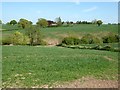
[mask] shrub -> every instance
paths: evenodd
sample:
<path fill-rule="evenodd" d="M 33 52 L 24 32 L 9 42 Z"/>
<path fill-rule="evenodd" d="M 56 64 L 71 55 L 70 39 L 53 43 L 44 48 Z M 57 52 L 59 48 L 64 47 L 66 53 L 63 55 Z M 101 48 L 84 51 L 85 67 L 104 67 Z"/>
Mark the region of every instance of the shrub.
<path fill-rule="evenodd" d="M 12 44 L 11 39 L 9 38 L 5 38 L 3 39 L 2 40 L 2 45 L 8 45 Z"/>
<path fill-rule="evenodd" d="M 62 40 L 62 44 L 71 45 L 76 45 L 80 44 L 80 39 L 73 37 L 67 37 Z"/>
<path fill-rule="evenodd" d="M 115 36 L 116 40 L 116 42 L 119 42 L 120 40 L 120 35 L 116 34 Z"/>
<path fill-rule="evenodd" d="M 10 37 L 12 44 L 17 45 L 24 45 L 29 44 L 29 38 L 21 33 L 17 31 Z"/>
<path fill-rule="evenodd" d="M 108 35 L 107 35 L 103 37 L 102 36 L 103 42 L 104 43 L 110 43 L 119 42 L 119 35 L 117 35 L 113 33 L 108 33 Z"/>
<path fill-rule="evenodd" d="M 84 36 L 81 38 L 81 43 L 84 44 L 101 44 L 102 42 L 103 41 L 99 39 L 101 38 L 97 38 L 97 37 L 90 34 L 88 34 Z"/>
<path fill-rule="evenodd" d="M 28 36 L 23 35 L 23 40 L 21 44 L 24 45 L 30 44 L 30 40 Z"/>

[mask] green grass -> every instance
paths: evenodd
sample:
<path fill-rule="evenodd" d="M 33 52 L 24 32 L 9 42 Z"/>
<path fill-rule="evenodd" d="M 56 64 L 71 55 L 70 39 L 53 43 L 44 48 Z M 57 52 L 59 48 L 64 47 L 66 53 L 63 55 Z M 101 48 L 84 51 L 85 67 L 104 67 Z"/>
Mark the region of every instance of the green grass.
<path fill-rule="evenodd" d="M 99 27 L 95 25 L 86 25 L 82 24 L 84 25 L 75 25 L 72 27 L 59 27 L 45 28 L 41 29 L 41 31 L 44 36 L 44 38 L 48 38 L 47 37 L 51 38 L 60 39 L 60 40 L 64 37 L 69 36 L 73 36 L 80 37 L 84 35 L 84 34 L 88 34 L 89 33 L 94 34 L 101 37 L 101 34 L 104 35 L 109 32 L 118 33 L 118 26 L 116 25 L 103 25 L 100 27 Z"/>
<path fill-rule="evenodd" d="M 24 46 L 3 46 L 2 51 L 3 57 L 2 55 L 3 62 L 2 60 L 3 73 L 2 71 L 3 77 L 2 76 L 3 82 L 3 87 L 28 87 L 46 85 L 53 85 L 53 83 L 60 82 L 69 81 L 73 80 L 78 79 L 84 76 L 92 76 L 96 78 L 102 79 L 106 79 L 117 80 L 118 66 L 118 54 L 117 52 L 103 51 L 96 50 L 78 49 L 74 49 L 58 47 L 46 47 L 40 46 L 42 47 Z M 42 38 L 44 39 L 48 39 L 50 42 L 50 39 L 57 39 L 61 41 L 63 37 L 69 36 L 73 36 L 80 37 L 84 35 L 89 33 L 94 34 L 101 38 L 102 35 L 106 35 L 108 32 L 117 33 L 118 33 L 118 26 L 116 25 L 103 25 L 99 27 L 96 25 L 75 25 L 72 27 L 59 27 L 41 28 Z M 2 35 L 3 37 L 1 38 L 5 38 L 7 37 L 16 31 L 21 31 L 19 32 L 25 33 L 25 30 L 21 30 L 16 26 L 3 25 Z M 119 45 L 117 44 L 109 44 L 113 47 L 117 47 Z"/>
<path fill-rule="evenodd" d="M 92 76 L 96 78 L 102 79 L 106 79 L 117 80 L 118 66 L 118 53 L 116 52 L 105 51 L 77 49 L 62 48 L 56 47 L 46 47 L 40 46 L 42 47 L 22 46 L 3 46 L 3 56 L 2 67 L 3 74 L 2 72 L 3 78 L 2 76 L 3 82 L 3 87 L 28 87 L 46 85 L 51 85 L 56 82 L 60 82 L 69 81 L 81 78 L 83 76 Z"/>
<path fill-rule="evenodd" d="M 2 36 L 3 39 L 10 36 L 12 34 L 17 31 L 21 31 L 19 32 L 23 31 L 17 26 L 19 25 L 9 25 L 3 24 L 2 27 L 2 31 L 1 30 L 0 32 L 2 32 Z"/>
<path fill-rule="evenodd" d="M 16 30 L 21 29 L 17 26 L 19 25 L 9 25 L 3 24 L 2 27 L 3 31 L 7 31 Z"/>

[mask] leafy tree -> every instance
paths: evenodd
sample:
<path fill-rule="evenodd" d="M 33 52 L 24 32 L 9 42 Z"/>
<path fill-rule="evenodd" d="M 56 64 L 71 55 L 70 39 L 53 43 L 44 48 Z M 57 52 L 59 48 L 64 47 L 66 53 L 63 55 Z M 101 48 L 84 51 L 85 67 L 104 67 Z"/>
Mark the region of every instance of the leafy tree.
<path fill-rule="evenodd" d="M 79 21 L 77 21 L 76 24 L 79 24 Z"/>
<path fill-rule="evenodd" d="M 71 22 L 67 21 L 65 22 L 68 24 Z"/>
<path fill-rule="evenodd" d="M 30 21 L 29 22 L 32 26 L 33 23 Z"/>
<path fill-rule="evenodd" d="M 18 23 L 18 25 L 24 29 L 25 28 L 32 24 L 32 22 L 25 19 L 20 19 Z"/>
<path fill-rule="evenodd" d="M 36 24 L 41 27 L 47 27 L 48 25 L 48 23 L 46 19 L 42 18 L 38 19 L 38 22 Z"/>
<path fill-rule="evenodd" d="M 81 21 L 77 21 L 76 24 L 81 24 Z"/>
<path fill-rule="evenodd" d="M 36 45 L 40 44 L 41 40 L 41 39 L 40 35 L 41 37 L 40 32 L 40 28 L 38 26 L 34 26 L 30 25 L 30 26 L 26 28 L 26 34 L 30 39 L 30 45 Z"/>
<path fill-rule="evenodd" d="M 62 24 L 66 23 L 64 22 L 63 20 Z"/>
<path fill-rule="evenodd" d="M 97 21 L 98 26 L 100 26 L 103 22 L 100 20 Z"/>
<path fill-rule="evenodd" d="M 81 23 L 83 24 L 87 24 L 87 21 L 82 21 Z"/>
<path fill-rule="evenodd" d="M 70 21 L 70 24 L 73 24 L 73 21 Z"/>
<path fill-rule="evenodd" d="M 17 21 L 16 20 L 12 20 L 11 19 L 10 24 L 13 25 L 17 24 Z"/>
<path fill-rule="evenodd" d="M 59 17 L 55 19 L 55 21 L 59 27 L 60 26 L 62 25 L 62 21 L 60 17 Z"/>

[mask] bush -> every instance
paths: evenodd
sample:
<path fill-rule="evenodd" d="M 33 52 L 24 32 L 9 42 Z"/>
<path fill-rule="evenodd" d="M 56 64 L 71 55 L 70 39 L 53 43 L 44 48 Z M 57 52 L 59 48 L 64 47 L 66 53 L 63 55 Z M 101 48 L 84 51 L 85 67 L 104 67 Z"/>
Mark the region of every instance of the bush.
<path fill-rule="evenodd" d="M 27 36 L 26 36 L 21 33 L 17 31 L 11 36 L 9 36 L 9 37 L 2 40 L 2 45 L 8 45 L 12 44 L 15 45 L 30 45 L 30 38 Z M 39 41 L 33 43 L 33 45 L 46 45 L 48 44 L 44 41 L 40 39 Z"/>
<path fill-rule="evenodd" d="M 4 38 L 6 39 L 2 39 L 2 45 L 8 45 L 12 44 L 11 39 L 9 38 Z"/>
<path fill-rule="evenodd" d="M 120 35 L 116 34 L 115 36 L 116 40 L 116 42 L 119 42 L 120 40 Z"/>
<path fill-rule="evenodd" d="M 103 42 L 104 43 L 110 43 L 119 42 L 119 35 L 117 35 L 113 33 L 108 33 L 108 35 L 107 35 L 103 37 L 102 36 Z"/>
<path fill-rule="evenodd" d="M 21 45 L 25 45 L 30 44 L 30 40 L 28 36 L 23 35 L 23 40 L 21 44 Z"/>
<path fill-rule="evenodd" d="M 24 45 L 29 44 L 30 41 L 28 37 L 17 31 L 10 37 L 10 39 L 12 44 L 15 45 Z"/>
<path fill-rule="evenodd" d="M 84 36 L 81 38 L 81 43 L 84 44 L 101 44 L 102 42 L 103 41 L 99 39 L 101 38 L 98 38 L 90 34 L 88 34 Z"/>
<path fill-rule="evenodd" d="M 62 44 L 71 45 L 76 45 L 80 44 L 80 39 L 73 37 L 67 37 L 62 40 Z"/>

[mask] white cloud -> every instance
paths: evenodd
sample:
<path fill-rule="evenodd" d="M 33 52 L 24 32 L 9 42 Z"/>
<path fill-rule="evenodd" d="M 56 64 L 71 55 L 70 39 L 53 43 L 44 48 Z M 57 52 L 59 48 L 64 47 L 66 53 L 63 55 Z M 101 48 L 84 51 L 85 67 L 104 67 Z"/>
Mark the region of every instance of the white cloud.
<path fill-rule="evenodd" d="M 83 12 L 90 12 L 96 10 L 98 8 L 96 6 L 83 10 Z"/>

